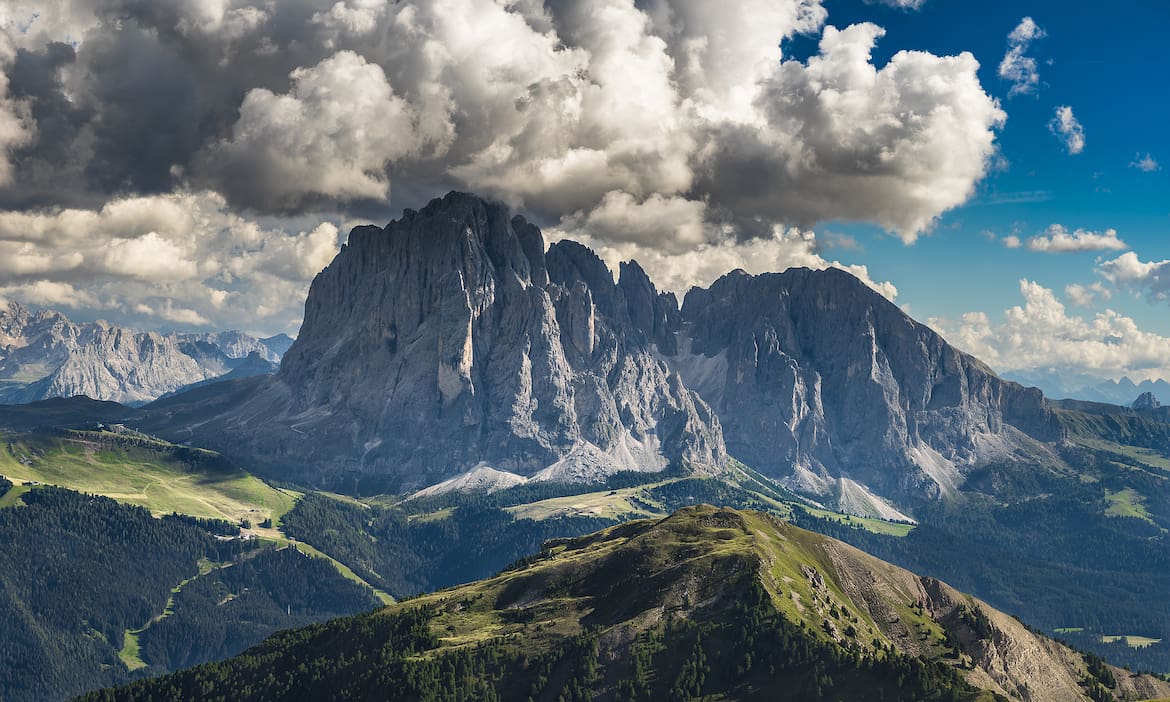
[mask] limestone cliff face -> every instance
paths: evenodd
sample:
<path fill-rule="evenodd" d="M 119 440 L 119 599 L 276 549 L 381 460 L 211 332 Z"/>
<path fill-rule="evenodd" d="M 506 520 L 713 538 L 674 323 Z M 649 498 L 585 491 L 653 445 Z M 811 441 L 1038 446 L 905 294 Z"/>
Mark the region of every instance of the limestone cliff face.
<path fill-rule="evenodd" d="M 692 289 L 684 300 L 675 352 L 663 352 L 670 364 L 716 409 L 731 455 L 805 492 L 835 498 L 852 511 L 883 512 L 883 506 L 868 491 L 903 504 L 952 492 L 962 483 L 965 467 L 1041 449 L 1036 442 L 1057 439 L 1060 432 L 1040 391 L 1001 380 L 981 362 L 961 352 L 845 271 L 792 269 L 784 273 L 751 276 L 741 271 L 729 273 L 706 289 Z"/>
<path fill-rule="evenodd" d="M 143 422 L 168 437 L 220 448 L 273 475 L 312 485 L 359 491 L 409 491 L 439 484 L 480 484 L 471 477 L 595 480 L 620 470 L 659 471 L 670 465 L 711 473 L 722 470 L 729 454 L 800 491 L 850 512 L 902 519 L 918 504 L 957 492 L 970 467 L 1021 456 L 1045 459 L 1062 433 L 1041 393 L 1001 379 L 844 271 L 799 269 L 752 277 L 739 270 L 687 295 L 681 309 L 673 295 L 659 293 L 637 262 L 622 263 L 617 278 L 589 248 L 567 240 L 545 247 L 540 230 L 500 205 L 455 192 L 382 227 L 358 227 L 335 260 L 315 279 L 308 297 L 303 330 L 274 378 L 230 384 L 158 403 Z"/>
<path fill-rule="evenodd" d="M 716 417 L 651 350 L 649 337 L 629 320 L 644 313 L 641 296 L 633 306 L 600 259 L 582 246 L 566 242 L 546 250 L 539 230 L 499 205 L 457 192 L 381 228 L 361 227 L 351 233 L 348 244 L 311 285 L 302 331 L 273 379 L 257 384 L 246 400 L 191 433 L 213 445 L 244 444 L 250 458 L 294 480 L 336 487 L 360 485 L 400 491 L 426 487 L 484 466 L 526 477 L 592 480 L 620 470 L 661 471 L 671 464 L 703 472 L 720 471 L 727 461 Z M 637 293 L 654 302 L 659 297 L 652 287 Z"/>

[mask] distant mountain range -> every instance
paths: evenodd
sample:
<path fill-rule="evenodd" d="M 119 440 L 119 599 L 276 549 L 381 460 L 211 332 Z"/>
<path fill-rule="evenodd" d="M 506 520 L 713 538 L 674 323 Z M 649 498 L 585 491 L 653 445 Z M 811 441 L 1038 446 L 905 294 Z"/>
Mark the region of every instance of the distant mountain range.
<path fill-rule="evenodd" d="M 1036 387 L 1042 390 L 1046 396 L 1055 399 L 1073 399 L 1127 406 L 1131 405 L 1139 396 L 1148 393 L 1160 400 L 1170 400 L 1170 383 L 1163 379 L 1147 380 L 1137 383 L 1126 377 L 1116 380 L 1103 379 L 1087 375 L 1060 373 L 1052 370 L 1008 371 L 1003 376 L 1022 384 Z"/>
<path fill-rule="evenodd" d="M 1021 456 L 1055 460 L 1045 443 L 1060 439 L 1062 429 L 1040 391 L 999 379 L 986 365 L 956 349 L 847 272 L 798 270 L 755 276 L 734 270 L 706 289 L 691 289 L 681 307 L 673 295 L 659 292 L 635 261 L 621 265 L 617 278 L 590 249 L 568 240 L 545 246 L 540 230 L 497 203 L 455 192 L 386 226 L 356 228 L 340 254 L 312 283 L 302 330 L 275 376 L 218 384 L 156 403 L 137 423 L 164 436 L 225 451 L 270 476 L 353 493 L 408 492 L 439 484 L 489 487 L 533 480 L 600 480 L 618 471 L 659 472 L 669 468 L 718 475 L 734 457 L 799 492 L 853 513 L 906 519 L 908 506 L 954 493 L 971 467 Z"/>
<path fill-rule="evenodd" d="M 80 395 L 129 404 L 141 404 L 189 386 L 221 377 L 273 372 L 293 340 L 284 334 L 260 340 L 237 331 L 213 333 L 169 334 L 136 331 L 104 322 L 75 323 L 59 312 L 49 310 L 33 311 L 15 302 L 0 306 L 0 403 L 9 404 Z"/>

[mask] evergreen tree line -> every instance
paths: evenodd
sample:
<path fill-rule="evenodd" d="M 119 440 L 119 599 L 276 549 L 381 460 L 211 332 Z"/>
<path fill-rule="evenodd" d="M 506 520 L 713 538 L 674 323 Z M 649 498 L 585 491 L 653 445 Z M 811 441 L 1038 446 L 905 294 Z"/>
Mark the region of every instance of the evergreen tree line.
<path fill-rule="evenodd" d="M 253 540 L 224 540 L 214 535 L 227 530 L 221 523 L 171 515 L 157 520 L 146 509 L 50 486 L 39 486 L 20 496 L 21 506 L 0 509 L 0 677 L 0 699 L 9 702 L 54 700 L 126 681 L 138 676 L 162 674 L 177 667 L 235 654 L 281 628 L 367 610 L 379 604 L 369 590 L 342 577 L 330 563 L 288 550 L 276 553 Z M 138 636 L 143 667 L 133 672 L 119 656 L 128 633 L 151 623 Z M 199 562 L 228 565 L 200 576 Z"/>
<path fill-rule="evenodd" d="M 728 584 L 727 605 L 696 620 L 676 618 L 642 631 L 631 643 L 595 627 L 548 642 L 530 635 L 495 638 L 479 645 L 444 650 L 432 630 L 433 608 L 420 607 L 344 619 L 277 635 L 233 660 L 205 665 L 160 678 L 87 695 L 85 702 L 175 702 L 197 698 L 210 702 L 318 699 L 345 700 L 382 699 L 427 702 L 526 700 L 533 702 L 588 702 L 602 696 L 626 702 L 661 700 L 691 701 L 711 696 L 743 700 L 789 699 L 810 701 L 855 699 L 954 702 L 998 699 L 969 686 L 953 668 L 886 649 L 872 653 L 830 642 L 781 616 L 753 574 Z"/>
<path fill-rule="evenodd" d="M 502 509 L 464 498 L 448 517 L 437 519 L 413 519 L 399 508 L 348 504 L 316 494 L 308 494 L 281 520 L 284 532 L 329 554 L 352 569 L 368 582 L 400 598 L 487 577 L 520 558 L 539 551 L 544 541 L 556 537 L 583 535 L 613 524 L 614 520 L 588 517 L 556 518 L 539 521 L 517 518 Z"/>

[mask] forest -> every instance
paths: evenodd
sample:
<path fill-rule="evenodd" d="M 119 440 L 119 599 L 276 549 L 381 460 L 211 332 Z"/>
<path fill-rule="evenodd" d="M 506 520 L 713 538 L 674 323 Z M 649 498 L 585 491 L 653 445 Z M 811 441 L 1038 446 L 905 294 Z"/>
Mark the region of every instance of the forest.
<path fill-rule="evenodd" d="M 784 690 L 789 699 L 811 700 L 857 699 L 956 702 L 998 699 L 971 687 L 951 667 L 885 650 L 871 655 L 829 643 L 779 614 L 765 591 L 751 575 L 727 585 L 730 596 L 716 615 L 695 621 L 677 617 L 645 630 L 625 645 L 603 638 L 598 628 L 539 644 L 526 637 L 495 638 L 471 647 L 443 650 L 429 623 L 435 612 L 427 607 L 403 607 L 392 613 L 348 618 L 277 635 L 234 659 L 87 695 L 84 702 L 158 702 L 199 698 L 209 702 L 316 699 L 350 700 L 373 699 L 460 702 L 506 700 L 585 702 L 606 689 L 621 701 L 694 700 L 733 693 L 735 699 L 775 699 L 775 690 Z"/>
<path fill-rule="evenodd" d="M 517 519 L 502 509 L 466 501 L 442 519 L 411 518 L 397 507 L 363 506 L 339 501 L 317 494 L 308 494 L 283 518 L 282 527 L 286 534 L 316 547 L 338 559 L 367 581 L 399 598 L 490 576 L 510 562 L 539 551 L 544 541 L 551 538 L 586 534 L 615 523 L 609 519 L 574 517 L 557 518 L 541 521 Z"/>
<path fill-rule="evenodd" d="M 224 523 L 170 515 L 156 518 L 143 508 L 49 486 L 37 486 L 20 496 L 21 506 L 0 509 L 0 635 L 0 700 L 15 702 L 61 699 L 90 690 L 237 653 L 279 629 L 368 610 L 379 604 L 369 590 L 343 578 L 330 563 L 289 550 L 275 551 L 258 541 L 216 537 L 232 527 Z M 127 632 L 139 632 L 137 657 L 126 650 Z"/>

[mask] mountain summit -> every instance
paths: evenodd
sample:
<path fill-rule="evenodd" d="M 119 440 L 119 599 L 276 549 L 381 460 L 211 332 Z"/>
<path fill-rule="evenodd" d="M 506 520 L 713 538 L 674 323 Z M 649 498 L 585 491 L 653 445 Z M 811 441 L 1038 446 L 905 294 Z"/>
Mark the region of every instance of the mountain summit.
<path fill-rule="evenodd" d="M 658 472 L 670 466 L 708 473 L 721 471 L 727 460 L 719 424 L 709 407 L 652 351 L 651 339 L 634 320 L 650 327 L 660 298 L 643 274 L 632 284 L 632 270 L 615 285 L 612 274 L 590 250 L 567 241 L 547 249 L 539 230 L 499 204 L 453 192 L 417 212 L 410 210 L 385 228 L 358 227 L 333 262 L 315 278 L 307 298 L 304 326 L 275 377 L 236 387 L 238 401 L 212 402 L 222 414 L 188 432 L 199 441 L 222 447 L 243 445 L 250 459 L 290 480 L 340 489 L 414 490 L 487 468 L 509 483 L 517 479 L 595 480 L 618 471 Z M 172 412 L 170 435 L 182 434 L 192 398 L 184 396 L 159 408 Z M 206 409 L 201 397 L 193 399 L 196 413 Z"/>
<path fill-rule="evenodd" d="M 1060 429 L 1041 393 L 1003 380 L 844 271 L 798 269 L 756 276 L 735 270 L 705 289 L 691 289 L 680 308 L 673 294 L 659 293 L 637 262 L 622 263 L 617 278 L 590 249 L 569 240 L 546 247 L 539 229 L 497 203 L 453 192 L 387 225 L 357 227 L 335 260 L 316 277 L 307 298 L 304 326 L 275 377 L 219 385 L 154 404 L 140 424 L 175 440 L 189 440 L 228 452 L 273 475 L 300 483 L 358 492 L 505 486 L 530 479 L 597 480 L 618 471 L 660 472 L 668 467 L 711 474 L 722 471 L 730 455 L 799 491 L 851 512 L 905 519 L 907 506 L 955 493 L 971 465 L 1047 453 L 1044 443 L 1060 437 Z"/>
<path fill-rule="evenodd" d="M 845 511 L 899 517 L 880 495 L 904 504 L 954 493 L 964 481 L 964 471 L 973 466 L 1046 451 L 1038 442 L 1059 439 L 1060 429 L 1040 391 L 1000 379 L 988 366 L 955 348 L 849 273 L 833 268 L 820 271 L 801 268 L 753 276 L 738 270 L 723 276 L 707 289 L 693 288 L 686 296 L 681 312 L 675 352 L 666 358 L 711 405 L 720 418 L 730 454 L 805 494 L 832 496 Z"/>

